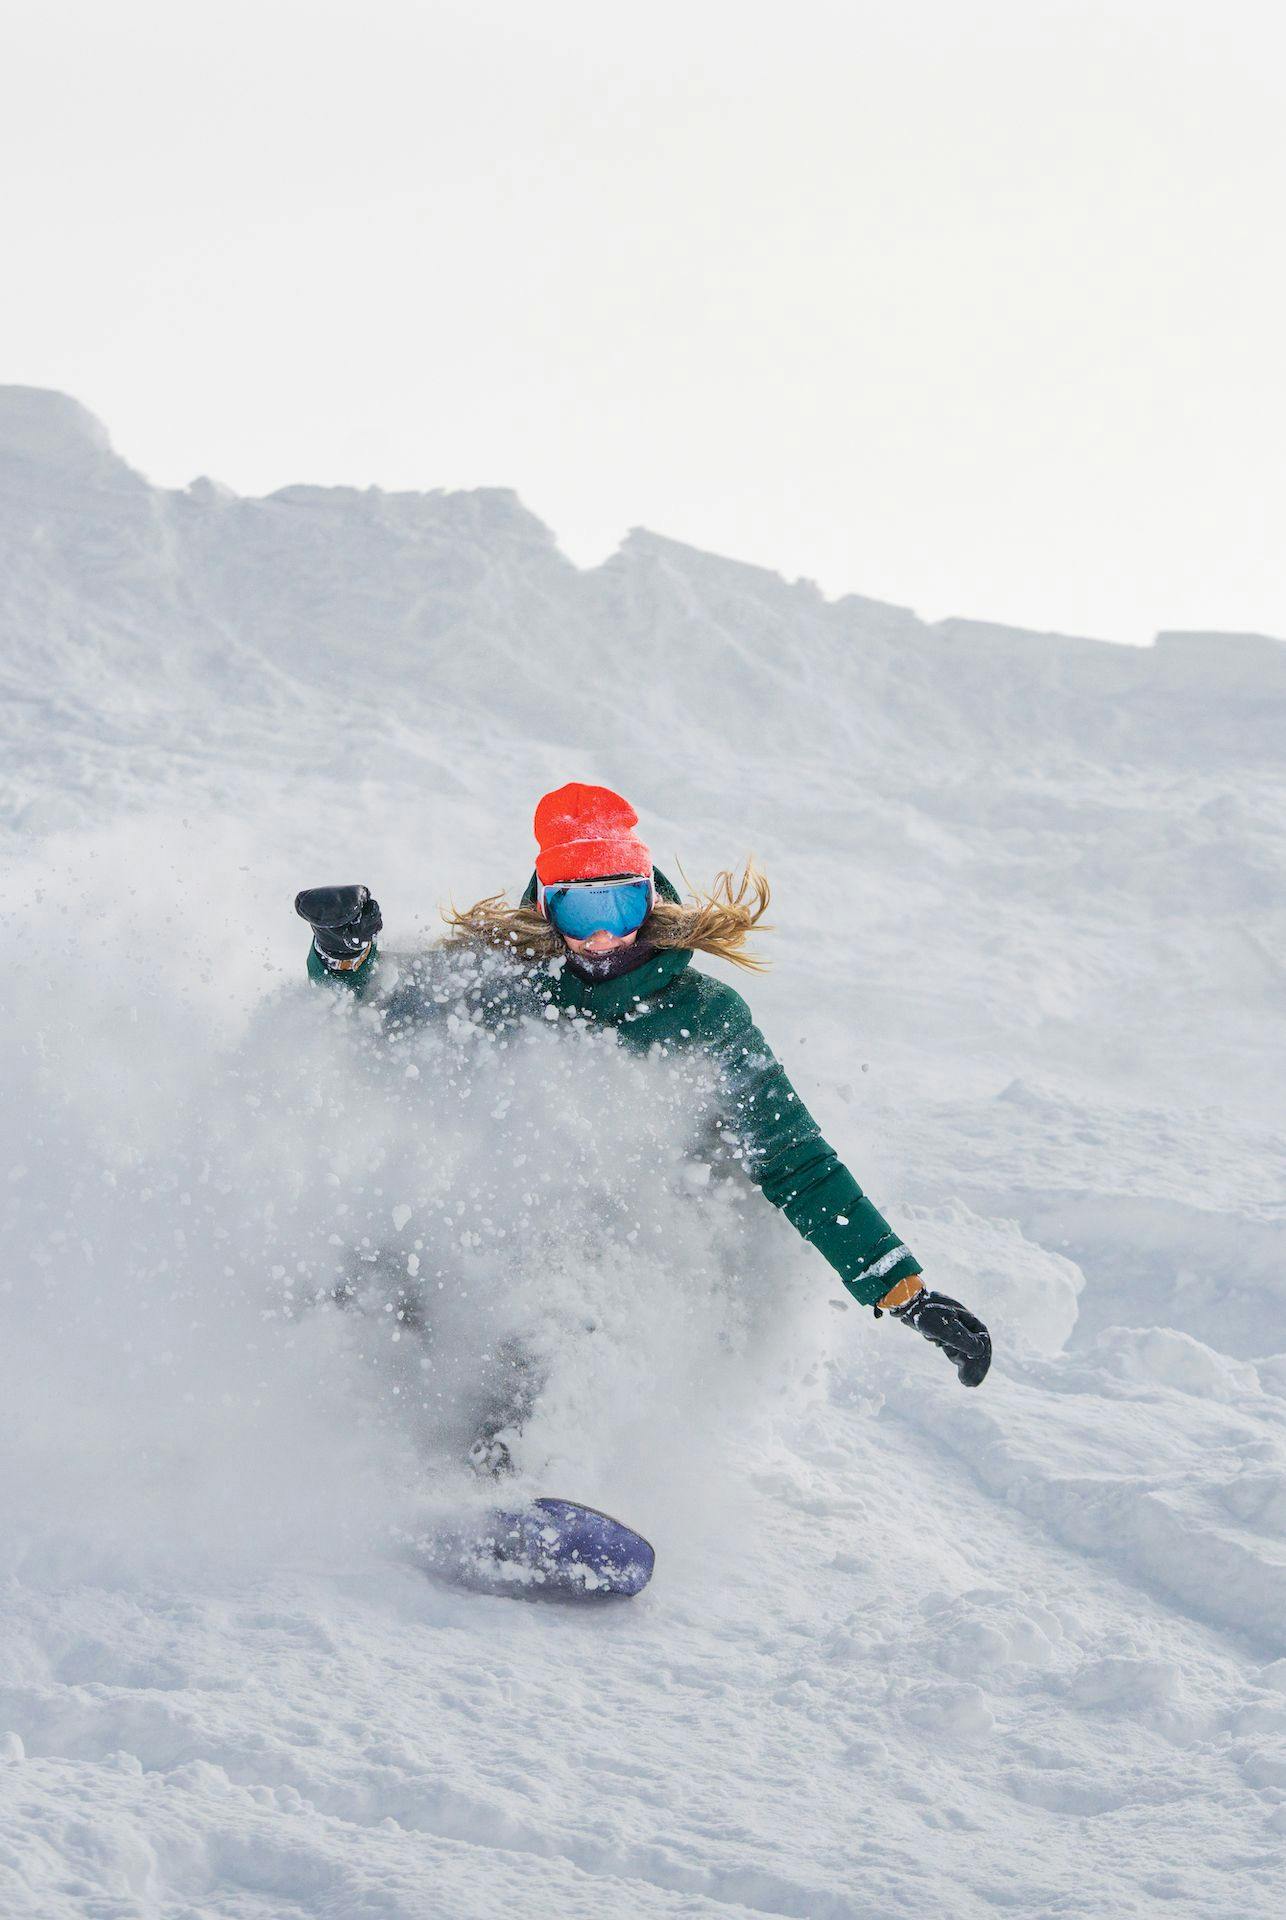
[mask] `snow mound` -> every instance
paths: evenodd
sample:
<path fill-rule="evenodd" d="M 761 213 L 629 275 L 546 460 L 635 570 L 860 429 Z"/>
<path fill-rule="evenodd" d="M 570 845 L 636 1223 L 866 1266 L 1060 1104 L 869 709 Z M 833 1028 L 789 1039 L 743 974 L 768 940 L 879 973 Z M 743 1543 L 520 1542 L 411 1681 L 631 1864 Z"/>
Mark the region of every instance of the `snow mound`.
<path fill-rule="evenodd" d="M 1086 1282 L 1078 1265 L 1063 1256 L 1027 1239 L 1016 1221 L 979 1216 L 959 1200 L 941 1208 L 907 1208 L 907 1234 L 939 1290 L 968 1299 L 987 1298 L 988 1323 L 1004 1348 L 1021 1343 L 1042 1352 L 1057 1353 L 1067 1344 L 1077 1321 L 1078 1297 Z"/>
<path fill-rule="evenodd" d="M 29 463 L 58 473 L 106 472 L 115 461 L 109 434 L 100 421 L 74 398 L 58 392 L 37 388 L 0 385 L 0 462 Z"/>
<path fill-rule="evenodd" d="M 577 571 L 515 495 L 290 487 L 266 500 L 149 487 L 64 396 L 0 388 L 0 840 L 9 908 L 0 1197 L 0 1911 L 24 1920 L 119 1916 L 662 1916 L 1186 1913 L 1276 1917 L 1286 1816 L 1286 1343 L 1285 646 L 1257 635 L 1168 635 L 1138 651 L 955 621 L 816 590 L 640 530 L 601 568 Z M 701 879 L 754 851 L 774 882 L 772 971 L 748 983 L 756 1015 L 821 1124 L 945 1289 L 990 1320 L 998 1357 L 977 1394 L 897 1321 L 859 1312 L 813 1251 L 740 1182 L 702 1176 L 702 1082 L 541 1023 L 501 1048 L 470 1017 L 470 981 L 424 952 L 442 904 L 524 884 L 535 797 L 573 777 L 625 790 L 663 867 Z M 435 1587 L 404 1550 L 445 1511 L 488 1502 L 460 1458 L 483 1410 L 531 1389 L 513 1436 L 524 1487 L 599 1503 L 649 1533 L 659 1564 L 645 1596 L 595 1619 Z M 304 982 L 298 888 L 364 879 L 441 1017 L 400 1035 Z"/>
<path fill-rule="evenodd" d="M 1168 1328 L 1109 1328 L 1097 1337 L 1096 1349 L 1106 1370 L 1121 1378 L 1155 1383 L 1207 1399 L 1235 1404 L 1259 1393 L 1259 1379 L 1255 1367 L 1212 1350 L 1188 1334 Z"/>

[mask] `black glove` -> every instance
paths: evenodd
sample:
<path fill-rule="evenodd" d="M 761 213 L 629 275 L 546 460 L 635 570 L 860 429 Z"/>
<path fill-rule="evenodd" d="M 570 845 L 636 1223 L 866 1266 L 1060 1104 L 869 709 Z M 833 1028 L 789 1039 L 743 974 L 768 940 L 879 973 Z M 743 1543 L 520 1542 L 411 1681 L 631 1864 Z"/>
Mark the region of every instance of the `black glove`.
<path fill-rule="evenodd" d="M 383 924 L 379 906 L 364 885 L 320 887 L 301 891 L 295 899 L 295 910 L 312 926 L 315 946 L 321 955 L 332 960 L 352 959 L 368 945 L 380 931 Z"/>
<path fill-rule="evenodd" d="M 991 1364 L 992 1343 L 986 1326 L 959 1302 L 947 1296 L 921 1288 L 904 1306 L 887 1309 L 897 1318 L 943 1350 L 956 1367 L 959 1379 L 966 1386 L 975 1387 L 981 1384 Z M 874 1309 L 878 1318 L 882 1309 Z"/>

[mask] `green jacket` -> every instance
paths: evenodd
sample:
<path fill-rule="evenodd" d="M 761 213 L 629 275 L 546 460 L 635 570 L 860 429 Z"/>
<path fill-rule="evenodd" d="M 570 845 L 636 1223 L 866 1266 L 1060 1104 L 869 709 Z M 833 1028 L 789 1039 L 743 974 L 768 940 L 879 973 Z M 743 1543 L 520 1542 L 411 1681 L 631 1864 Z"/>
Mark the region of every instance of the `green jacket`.
<path fill-rule="evenodd" d="M 587 984 L 558 961 L 503 966 L 501 984 L 482 989 L 478 1002 L 483 1018 L 494 1024 L 525 1014 L 549 1018 L 549 1010 L 610 1025 L 621 1043 L 642 1054 L 657 1049 L 662 1056 L 700 1050 L 714 1061 L 725 1089 L 728 1125 L 743 1142 L 745 1170 L 766 1197 L 825 1258 L 861 1304 L 872 1305 L 902 1279 L 920 1271 L 919 1264 L 868 1198 L 825 1139 L 756 1025 L 744 999 L 735 989 L 693 968 L 690 949 L 661 950 L 633 972 L 615 980 Z M 378 951 L 374 946 L 359 969 L 331 972 L 313 948 L 308 959 L 309 977 L 382 1005 L 394 1021 L 411 1006 L 385 990 Z M 658 873 L 658 890 L 674 898 L 672 886 Z"/>

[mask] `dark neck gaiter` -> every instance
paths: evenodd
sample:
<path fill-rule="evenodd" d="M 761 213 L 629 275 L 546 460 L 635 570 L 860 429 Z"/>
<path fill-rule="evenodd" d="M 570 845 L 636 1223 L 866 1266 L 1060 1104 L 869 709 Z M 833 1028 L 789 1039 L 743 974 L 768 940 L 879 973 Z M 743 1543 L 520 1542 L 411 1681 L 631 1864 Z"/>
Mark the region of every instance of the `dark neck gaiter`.
<path fill-rule="evenodd" d="M 656 953 L 656 948 L 640 938 L 631 945 L 596 957 L 587 953 L 577 954 L 566 948 L 566 966 L 577 978 L 590 985 L 620 978 L 646 963 Z"/>

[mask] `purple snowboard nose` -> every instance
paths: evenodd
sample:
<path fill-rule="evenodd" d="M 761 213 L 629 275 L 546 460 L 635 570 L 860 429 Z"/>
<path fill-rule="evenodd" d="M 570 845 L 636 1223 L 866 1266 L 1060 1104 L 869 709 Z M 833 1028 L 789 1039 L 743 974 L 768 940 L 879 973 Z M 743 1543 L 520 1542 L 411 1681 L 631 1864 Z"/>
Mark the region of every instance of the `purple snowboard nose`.
<path fill-rule="evenodd" d="M 654 1549 L 642 1536 L 610 1516 L 572 1501 L 543 1496 L 522 1512 L 494 1512 L 440 1540 L 435 1558 L 438 1570 L 460 1584 L 484 1591 L 526 1597 L 544 1595 L 585 1599 L 632 1597 L 650 1581 L 655 1563 Z"/>

